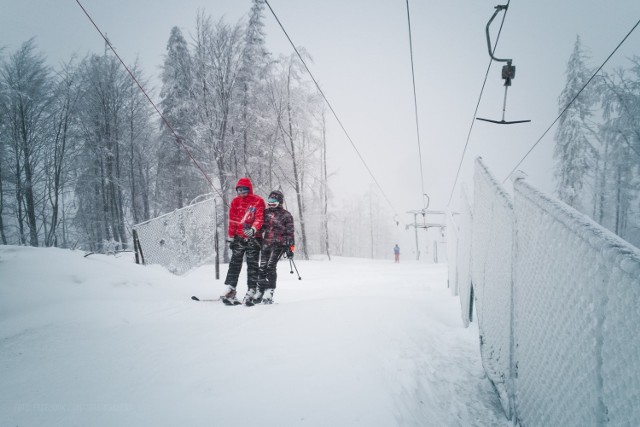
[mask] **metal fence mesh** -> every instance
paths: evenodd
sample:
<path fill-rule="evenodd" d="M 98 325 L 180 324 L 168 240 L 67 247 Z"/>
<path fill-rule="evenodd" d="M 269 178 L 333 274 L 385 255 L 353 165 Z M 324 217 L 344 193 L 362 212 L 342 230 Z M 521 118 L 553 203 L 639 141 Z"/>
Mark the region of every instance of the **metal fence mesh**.
<path fill-rule="evenodd" d="M 512 394 L 509 389 L 511 374 L 511 360 L 512 318 L 511 314 L 512 300 L 512 257 L 513 235 L 513 208 L 511 198 L 501 188 L 482 163 L 478 161 L 475 172 L 474 208 L 471 249 L 471 273 L 474 295 L 476 294 L 478 323 L 481 341 L 481 355 L 484 367 L 488 377 L 493 383 L 499 395 L 505 413 L 511 418 Z"/>
<path fill-rule="evenodd" d="M 213 259 L 215 254 L 216 201 L 212 198 L 191 205 L 142 223 L 132 226 L 137 238 L 136 252 L 141 255 L 145 264 L 160 264 L 175 274 L 182 274 Z"/>
<path fill-rule="evenodd" d="M 640 251 L 575 210 L 533 188 L 524 180 L 514 181 L 512 199 L 493 178 L 482 162 L 477 160 L 474 181 L 474 205 L 470 213 L 464 208 L 457 219 L 457 232 L 450 244 L 457 245 L 456 256 L 450 265 L 464 312 L 468 307 L 471 288 L 476 302 L 483 366 L 500 394 L 505 413 L 515 415 L 521 426 L 573 426 L 596 425 L 621 426 L 640 425 L 640 371 L 637 367 L 640 356 L 640 340 L 637 332 L 640 316 Z"/>

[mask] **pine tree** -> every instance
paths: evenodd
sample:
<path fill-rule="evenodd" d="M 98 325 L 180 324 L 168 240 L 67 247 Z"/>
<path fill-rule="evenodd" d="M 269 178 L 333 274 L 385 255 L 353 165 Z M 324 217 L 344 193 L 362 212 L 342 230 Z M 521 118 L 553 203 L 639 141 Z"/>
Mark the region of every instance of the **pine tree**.
<path fill-rule="evenodd" d="M 555 167 L 555 176 L 557 183 L 557 191 L 559 198 L 571 206 L 580 210 L 584 209 L 583 201 L 588 199 L 583 191 L 588 178 L 589 170 L 596 162 L 596 152 L 591 141 L 595 133 L 590 122 L 593 113 L 591 109 L 594 102 L 593 91 L 587 87 L 573 102 L 564 114 L 560 118 L 555 137 L 556 144 L 554 149 Z M 586 64 L 588 58 L 581 45 L 580 37 L 578 36 L 567 65 L 566 74 L 567 80 L 564 88 L 559 98 L 559 111 L 565 109 L 582 88 L 592 74 Z"/>
<path fill-rule="evenodd" d="M 178 27 L 173 27 L 167 45 L 167 53 L 165 57 L 162 74 L 161 107 L 164 116 L 177 134 L 179 141 L 165 123 L 161 121 L 162 135 L 161 148 L 159 152 L 157 182 L 157 199 L 161 214 L 184 206 L 200 194 L 206 191 L 206 182 L 193 164 L 184 146 L 192 148 L 194 122 L 193 117 L 194 102 L 193 91 L 193 66 L 187 43 Z"/>
<path fill-rule="evenodd" d="M 264 0 L 253 0 L 252 6 L 244 40 L 244 50 L 241 67 L 238 76 L 238 84 L 240 100 L 238 123 L 241 136 L 241 147 L 236 147 L 236 153 L 241 152 L 242 174 L 248 176 L 256 178 L 260 176 L 262 149 L 264 134 L 261 130 L 263 120 L 260 119 L 265 109 L 263 92 L 265 85 L 265 75 L 267 64 L 269 60 L 269 54 L 266 48 L 263 18 Z"/>
<path fill-rule="evenodd" d="M 635 245 L 640 244 L 640 227 L 638 203 L 640 196 L 640 107 L 640 65 L 637 61 L 631 71 L 631 77 L 622 69 L 618 70 L 613 77 L 603 74 L 601 87 L 604 122 L 600 132 L 603 143 L 603 166 L 599 178 L 598 210 L 600 214 L 597 219 L 600 223 Z"/>

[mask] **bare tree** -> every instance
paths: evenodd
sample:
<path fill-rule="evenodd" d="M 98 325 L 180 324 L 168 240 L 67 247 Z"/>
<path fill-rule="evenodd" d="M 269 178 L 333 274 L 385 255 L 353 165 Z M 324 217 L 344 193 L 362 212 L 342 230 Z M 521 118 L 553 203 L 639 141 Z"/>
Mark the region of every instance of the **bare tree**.
<path fill-rule="evenodd" d="M 124 246 L 128 242 L 125 225 L 124 202 L 123 156 L 126 151 L 123 146 L 126 101 L 128 92 L 128 79 L 117 60 L 107 55 L 101 56 L 94 55 L 84 61 L 81 103 L 79 116 L 83 140 L 82 155 L 79 159 L 80 176 L 76 192 L 81 201 L 77 219 L 89 239 L 88 244 L 92 250 L 102 250 L 105 241 L 114 241 Z"/>
<path fill-rule="evenodd" d="M 234 147 L 227 146 L 231 127 L 232 112 L 238 74 L 241 64 L 243 42 L 242 35 L 242 28 L 239 24 L 231 26 L 221 21 L 213 25 L 210 18 L 199 13 L 197 20 L 194 60 L 195 83 L 194 84 L 196 125 L 202 151 L 206 153 L 205 164 L 216 171 L 222 196 L 222 206 L 229 206 L 229 192 L 236 178 L 232 174 L 235 155 Z M 228 262 L 228 252 L 225 246 L 224 260 Z M 224 209 L 223 223 L 227 223 L 227 213 Z"/>
<path fill-rule="evenodd" d="M 59 246 L 58 236 L 62 237 L 62 246 L 67 246 L 67 237 L 63 228 L 60 234 L 63 215 L 63 197 L 68 178 L 68 172 L 70 165 L 73 140 L 73 122 L 79 94 L 78 87 L 78 74 L 77 69 L 72 62 L 63 67 L 58 74 L 58 80 L 54 92 L 51 116 L 51 127 L 52 131 L 47 146 L 47 154 L 45 158 L 45 168 L 47 180 L 46 193 L 50 213 L 49 226 L 45 238 L 45 246 Z"/>
<path fill-rule="evenodd" d="M 35 51 L 35 44 L 32 38 L 23 44 L 19 50 L 11 55 L 0 71 L 0 76 L 4 82 L 6 94 L 1 109 L 5 117 L 10 142 L 9 146 L 14 162 L 13 174 L 15 181 L 15 189 L 18 225 L 20 230 L 20 243 L 28 243 L 23 228 L 25 221 L 29 232 L 28 242 L 31 246 L 39 246 L 38 225 L 36 217 L 37 203 L 36 189 L 42 176 L 42 152 L 45 140 L 44 133 L 46 127 L 48 108 L 51 98 L 49 89 L 50 83 L 50 70 L 45 64 L 45 58 Z"/>

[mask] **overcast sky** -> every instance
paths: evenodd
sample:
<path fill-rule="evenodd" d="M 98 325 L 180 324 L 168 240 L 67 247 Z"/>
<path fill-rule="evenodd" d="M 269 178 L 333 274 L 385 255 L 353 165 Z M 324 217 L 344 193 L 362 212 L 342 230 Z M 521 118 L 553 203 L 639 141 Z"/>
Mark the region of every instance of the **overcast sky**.
<path fill-rule="evenodd" d="M 410 220 L 406 212 L 424 207 L 422 193 L 412 87 L 406 0 L 269 0 L 272 7 L 296 45 L 304 47 L 314 58 L 309 66 L 364 159 L 404 223 Z M 531 119 L 533 123 L 507 126 L 475 122 L 456 191 L 468 182 L 474 157 L 482 156 L 499 181 L 503 180 L 559 114 L 557 100 L 564 85 L 566 64 L 578 34 L 591 55 L 591 66 L 599 66 L 640 18 L 640 0 L 553 0 L 513 1 L 510 5 L 495 56 L 513 59 L 518 71 L 508 94 L 506 120 Z M 410 1 L 424 187 L 431 200 L 430 209 L 444 209 L 448 202 L 489 61 L 484 29 L 498 2 L 482 0 L 437 1 Z M 222 18 L 233 23 L 248 16 L 251 0 L 80 0 L 128 64 L 139 58 L 148 78 L 157 81 L 171 27 L 179 26 L 187 37 L 193 32 L 198 7 L 215 19 Z M 8 54 L 34 35 L 38 47 L 53 65 L 68 61 L 72 53 L 103 52 L 104 43 L 75 0 L 0 0 L 0 43 Z M 337 198 L 365 192 L 374 184 L 337 122 L 329 119 L 329 145 L 331 185 Z M 551 192 L 553 128 L 520 167 L 539 188 Z M 493 63 L 477 116 L 500 120 L 504 90 L 500 72 L 502 64 Z M 293 52 L 269 9 L 265 8 L 267 46 L 274 56 Z M 627 58 L 640 54 L 640 32 L 638 28 L 604 69 L 630 66 Z M 492 24 L 494 38 L 503 17 L 501 13 Z"/>

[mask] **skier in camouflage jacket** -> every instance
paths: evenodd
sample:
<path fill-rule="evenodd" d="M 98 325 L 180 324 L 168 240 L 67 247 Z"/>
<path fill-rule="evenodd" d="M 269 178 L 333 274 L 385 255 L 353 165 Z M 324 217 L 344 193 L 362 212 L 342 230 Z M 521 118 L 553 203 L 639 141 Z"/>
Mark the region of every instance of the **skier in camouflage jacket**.
<path fill-rule="evenodd" d="M 284 199 L 282 192 L 275 190 L 270 193 L 267 202 L 267 207 L 264 212 L 264 220 L 261 232 L 262 238 L 262 247 L 260 257 L 259 276 L 258 283 L 260 294 L 263 294 L 265 299 L 272 297 L 273 291 L 276 287 L 277 273 L 277 262 L 285 252 L 289 258 L 293 258 L 295 249 L 294 226 L 293 216 L 283 207 Z"/>

